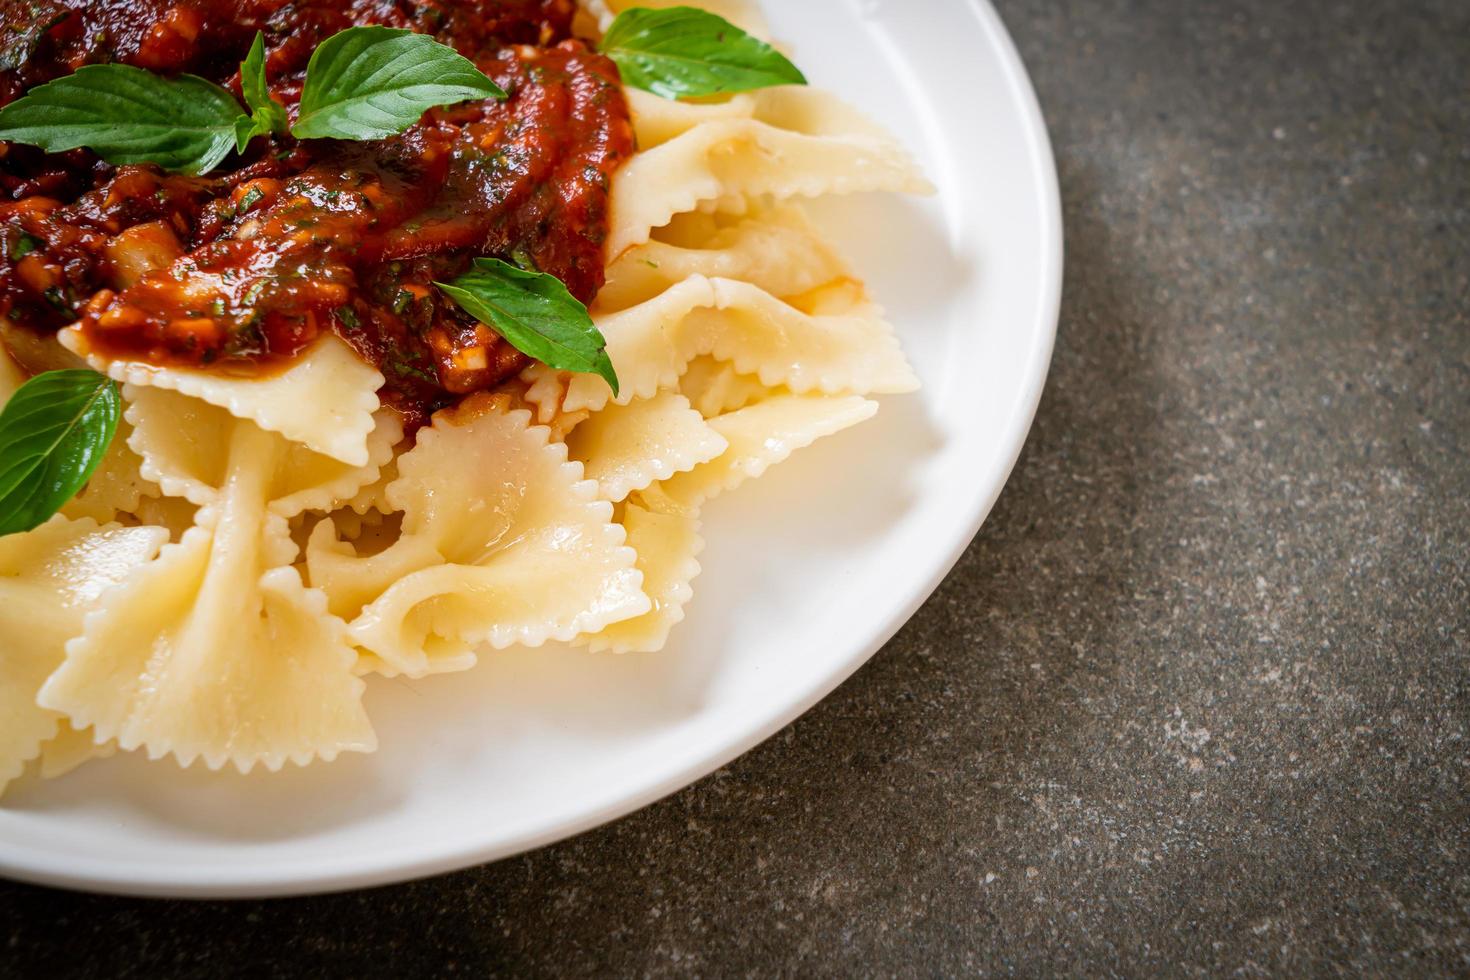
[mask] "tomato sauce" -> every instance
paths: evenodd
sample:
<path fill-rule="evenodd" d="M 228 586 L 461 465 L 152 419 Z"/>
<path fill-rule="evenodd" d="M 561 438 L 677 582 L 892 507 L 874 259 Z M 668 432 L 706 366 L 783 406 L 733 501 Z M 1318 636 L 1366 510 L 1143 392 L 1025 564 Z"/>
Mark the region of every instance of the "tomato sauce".
<path fill-rule="evenodd" d="M 430 33 L 471 59 L 509 94 L 508 100 L 473 102 L 431 111 L 404 134 L 372 143 L 259 138 L 232 171 L 194 178 L 164 173 L 151 166 L 109 166 L 85 151 L 50 156 L 30 147 L 0 143 L 0 264 L 0 315 L 34 330 L 50 331 L 78 320 L 90 346 L 107 355 L 241 372 L 278 368 L 328 330 L 341 336 L 385 374 L 384 400 L 403 411 L 411 428 L 468 393 L 494 387 L 526 365 L 525 357 L 432 286 L 461 274 L 476 256 L 493 255 L 558 276 L 585 303 L 601 288 L 610 177 L 635 146 L 614 65 L 570 36 L 572 0 L 102 0 L 0 0 L 0 99 L 10 101 L 33 85 L 97 61 L 120 61 L 155 70 L 189 70 L 239 91 L 238 66 L 257 30 L 265 31 L 271 91 L 294 114 L 307 61 L 318 42 L 349 25 L 379 24 Z"/>

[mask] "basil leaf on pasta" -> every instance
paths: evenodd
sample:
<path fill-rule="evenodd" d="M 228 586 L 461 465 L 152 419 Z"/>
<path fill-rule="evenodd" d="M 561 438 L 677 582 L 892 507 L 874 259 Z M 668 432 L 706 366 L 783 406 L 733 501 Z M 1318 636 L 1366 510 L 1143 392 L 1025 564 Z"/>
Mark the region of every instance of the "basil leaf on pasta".
<path fill-rule="evenodd" d="M 298 138 L 331 138 L 368 141 L 392 136 L 415 124 L 429 108 L 484 98 L 504 99 L 507 95 L 469 60 L 427 35 L 375 26 L 350 28 L 333 35 L 316 48 L 309 61 L 296 124 L 290 130 Z"/>
<path fill-rule="evenodd" d="M 582 303 L 575 299 L 560 280 L 548 274 L 524 270 L 494 258 L 476 259 L 471 270 L 450 283 L 435 284 L 469 314 L 494 329 L 518 350 L 555 369 L 601 375 L 616 396 L 618 389 L 617 375 L 605 350 L 606 342 Z"/>
<path fill-rule="evenodd" d="M 16 391 L 0 414 L 0 535 L 29 531 L 45 522 L 84 486 L 102 459 L 114 435 L 121 412 L 121 398 L 115 381 L 90 370 L 48 371 L 29 380 Z"/>
<path fill-rule="evenodd" d="M 669 99 L 744 91 L 786 84 L 807 84 L 804 75 L 780 52 L 715 14 L 689 7 L 673 7 L 662 9 L 632 8 L 618 15 L 601 42 L 600 50 L 618 64 L 624 83 Z"/>
<path fill-rule="evenodd" d="M 34 145 L 52 153 L 87 147 L 112 164 L 153 163 L 165 168 L 195 175 L 205 173 L 219 164 L 235 145 L 235 123 L 242 109 L 228 91 L 204 79 L 186 73 L 169 80 L 136 67 L 119 64 L 85 65 L 72 74 L 37 87 L 0 111 L 0 139 Z"/>
<path fill-rule="evenodd" d="M 236 150 L 242 154 L 252 139 L 259 136 L 285 132 L 287 128 L 287 115 L 285 107 L 271 97 L 265 73 L 263 34 L 258 30 L 248 54 L 241 66 L 241 86 L 250 115 L 238 117 L 235 124 Z"/>

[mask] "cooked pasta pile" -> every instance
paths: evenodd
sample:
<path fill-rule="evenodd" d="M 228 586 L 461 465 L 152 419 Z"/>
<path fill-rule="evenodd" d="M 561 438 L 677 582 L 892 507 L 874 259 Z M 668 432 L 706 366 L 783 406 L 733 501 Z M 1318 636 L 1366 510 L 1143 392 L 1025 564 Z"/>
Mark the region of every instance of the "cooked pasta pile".
<path fill-rule="evenodd" d="M 377 739 L 362 702 L 367 675 L 418 677 L 470 668 L 483 651 L 563 640 L 618 654 L 660 650 L 694 594 L 703 507 L 808 444 L 873 416 L 873 395 L 913 391 L 918 385 L 889 324 L 858 278 L 806 219 L 798 199 L 863 191 L 925 192 L 927 186 L 906 153 L 888 136 L 827 93 L 787 86 L 692 105 L 628 89 L 639 150 L 614 176 L 606 284 L 590 309 L 622 384 L 616 397 L 602 377 L 532 366 L 498 391 L 473 395 L 406 440 L 399 415 L 379 402 L 384 376 L 331 334 L 277 375 L 251 377 L 87 355 L 90 365 L 124 383 L 125 422 L 100 470 L 61 514 L 32 532 L 1 538 L 0 789 L 37 758 L 44 776 L 117 749 L 244 771 L 374 750 Z M 761 27 L 748 4 L 707 5 L 758 33 Z M 23 379 L 7 361 L 0 384 L 5 397 Z M 590 5 L 589 24 L 628 4 Z M 70 330 L 60 343 L 84 351 Z"/>

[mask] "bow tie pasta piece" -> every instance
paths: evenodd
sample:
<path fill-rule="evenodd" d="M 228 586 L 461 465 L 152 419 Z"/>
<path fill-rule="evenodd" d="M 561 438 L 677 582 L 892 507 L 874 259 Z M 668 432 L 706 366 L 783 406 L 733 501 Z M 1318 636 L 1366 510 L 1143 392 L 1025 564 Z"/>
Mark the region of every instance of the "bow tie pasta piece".
<path fill-rule="evenodd" d="M 403 575 L 443 560 L 439 554 L 424 538 L 398 536 L 386 490 L 398 477 L 396 459 L 385 464 L 380 477 L 311 528 L 303 547 L 311 563 L 311 584 L 328 594 L 329 610 L 349 621 L 374 597 Z"/>
<path fill-rule="evenodd" d="M 851 272 L 839 256 L 823 241 L 803 212 L 789 205 L 735 221 L 725 215 L 683 214 L 667 227 L 656 232 L 653 240 L 625 251 L 607 270 L 607 281 L 597 297 L 596 308 L 600 313 L 622 310 L 651 299 L 692 275 L 741 280 L 782 298 L 801 295 L 833 281 L 851 279 Z"/>
<path fill-rule="evenodd" d="M 99 740 L 116 740 L 125 751 L 144 747 L 152 759 L 172 754 L 185 767 L 201 757 L 214 770 L 230 762 L 243 773 L 260 763 L 273 770 L 290 760 L 303 765 L 314 758 L 333 759 L 342 751 L 372 751 L 377 743 L 361 703 L 364 683 L 353 674 L 357 659 L 342 621 L 328 613 L 324 594 L 304 588 L 297 570 L 287 567 L 298 551 L 289 538 L 286 519 L 266 511 L 268 484 L 282 440 L 252 425 L 240 425 L 231 433 L 230 466 L 217 501 L 199 512 L 197 524 L 109 594 L 107 604 L 87 617 L 82 635 L 67 645 L 65 661 L 42 688 L 38 703 L 67 715 L 77 726 L 91 726 Z"/>
<path fill-rule="evenodd" d="M 768 387 L 784 386 L 795 392 L 903 394 L 918 389 L 918 381 L 881 309 L 858 292 L 840 286 L 803 297 L 806 310 L 780 300 L 748 283 L 723 279 L 711 281 L 715 296 L 714 309 L 696 311 L 681 325 L 680 336 L 686 363 L 697 354 L 709 354 L 732 365 L 739 373 L 757 376 Z"/>
<path fill-rule="evenodd" d="M 650 399 L 661 389 L 674 389 L 688 359 L 678 341 L 683 321 L 695 310 L 713 305 L 716 301 L 712 282 L 701 276 L 692 276 L 651 300 L 624 311 L 592 317 L 607 342 L 607 352 L 617 371 L 620 384 L 619 404 L 628 404 L 636 398 Z M 557 413 L 597 412 L 614 399 L 606 382 L 598 376 L 582 374 L 565 375 L 538 364 L 527 369 L 521 377 L 529 386 L 524 398 L 538 407 L 538 417 L 554 418 Z M 560 393 L 561 404 L 550 409 L 548 399 Z"/>
<path fill-rule="evenodd" d="M 672 628 L 685 618 L 684 606 L 693 598 L 692 582 L 701 570 L 697 557 L 704 547 L 697 514 L 657 511 L 639 497 L 626 503 L 621 522 L 626 530 L 628 543 L 638 554 L 637 568 L 643 575 L 643 589 L 653 603 L 652 609 L 643 615 L 611 624 L 599 633 L 585 638 L 592 652 L 636 653 L 656 652 L 663 648 Z"/>
<path fill-rule="evenodd" d="M 919 384 L 882 309 L 870 301 L 862 285 L 850 280 L 837 281 L 783 301 L 748 283 L 720 278 L 712 281 L 717 301 L 711 311 L 697 311 L 680 332 L 686 349 L 728 362 L 740 373 L 758 376 L 768 387 L 785 386 L 796 392 L 901 394 L 916 390 Z"/>
<path fill-rule="evenodd" d="M 576 412 L 560 412 L 547 426 L 552 442 L 565 442 L 570 433 L 589 418 L 592 413 L 584 409 Z"/>
<path fill-rule="evenodd" d="M 583 478 L 581 465 L 567 460 L 565 445 L 548 442 L 548 429 L 531 426 L 528 410 L 511 410 L 507 399 L 475 395 L 454 411 L 438 413 L 431 428 L 420 431 L 416 448 L 399 458 L 400 478 L 387 490 L 390 503 L 403 513 L 403 537 L 384 556 L 412 541 L 421 541 L 443 558 L 388 584 L 351 625 L 352 637 L 390 672 L 415 676 L 473 665 L 476 647 L 538 646 L 551 639 L 564 640 L 649 611 L 633 550 L 625 546 L 623 528 L 611 523 L 612 505 L 596 499 L 596 485 Z M 313 583 L 318 583 L 326 542 L 314 539 L 307 555 Z"/>
<path fill-rule="evenodd" d="M 772 389 L 767 387 L 756 377 L 739 373 L 732 365 L 717 360 L 707 355 L 702 355 L 690 361 L 679 381 L 679 391 L 704 418 L 709 419 L 738 410 L 772 395 L 791 393 L 784 388 Z"/>
<path fill-rule="evenodd" d="M 86 350 L 86 340 L 73 327 L 59 333 L 60 340 L 70 349 L 84 356 L 91 367 L 133 387 L 169 390 L 203 400 L 310 449 L 352 466 L 366 466 L 370 455 L 368 441 L 377 424 L 374 415 L 381 406 L 377 394 L 385 378 L 336 336 L 326 336 L 279 373 L 239 377 L 206 368 L 160 367 L 137 361 L 114 361 Z"/>
<path fill-rule="evenodd" d="M 361 517 L 372 513 L 383 515 L 392 513 L 393 509 L 387 500 L 386 490 L 398 477 L 396 458 L 390 458 L 382 466 L 376 479 L 367 485 L 360 488 L 355 495 L 343 501 L 339 509 L 349 510 Z"/>
<path fill-rule="evenodd" d="M 642 496 L 646 504 L 667 513 L 696 514 L 705 502 L 722 493 L 763 474 L 769 467 L 787 459 L 796 450 L 871 418 L 877 412 L 877 403 L 858 396 L 834 397 L 815 395 L 778 395 L 743 409 L 711 420 L 709 424 L 729 441 L 728 451 L 715 459 L 643 491 Z"/>
<path fill-rule="evenodd" d="M 653 231 L 681 213 L 712 209 L 743 212 L 751 200 L 769 196 L 775 200 L 872 191 L 889 191 L 926 194 L 933 190 L 905 149 L 887 133 L 827 93 L 794 85 L 762 90 L 728 102 L 705 106 L 677 103 L 632 90 L 627 92 L 642 150 L 614 175 L 610 208 L 614 217 L 606 252 L 614 260 L 628 248 L 648 241 Z M 649 147 L 660 136 L 667 141 Z M 749 117 L 734 115 L 749 110 Z"/>
<path fill-rule="evenodd" d="M 359 513 L 351 508 L 344 506 L 333 511 L 324 518 L 332 523 L 337 533 L 343 540 L 367 543 L 366 535 L 397 535 L 388 525 L 389 515 L 373 509 Z M 307 533 L 304 537 L 295 535 L 293 526 L 293 539 L 298 540 L 304 549 L 308 546 L 310 535 L 315 530 L 313 526 L 305 529 Z"/>
<path fill-rule="evenodd" d="M 447 561 L 474 564 L 520 532 L 560 518 L 584 479 L 580 465 L 567 463 L 564 446 L 549 443 L 547 430 L 532 426 L 528 410 L 514 408 L 510 397 L 484 394 L 470 397 L 455 409 L 437 413 L 431 426 L 419 431 L 414 449 L 397 458 L 399 478 L 387 488 L 386 497 L 393 510 L 403 512 L 403 535 L 426 538 Z"/>
<path fill-rule="evenodd" d="M 255 425 L 203 400 L 156 388 L 127 386 L 124 393 L 130 404 L 125 416 L 135 429 L 128 444 L 143 458 L 143 474 L 160 485 L 170 496 L 183 497 L 199 507 L 215 503 L 232 467 L 240 462 L 231 456 L 235 431 Z M 366 441 L 367 460 L 361 465 L 351 465 L 269 432 L 261 442 L 268 445 L 259 465 L 267 468 L 266 495 L 270 512 L 289 518 L 309 509 L 330 510 L 337 501 L 351 498 L 378 480 L 382 469 L 392 461 L 394 445 L 402 439 L 402 421 L 393 409 L 380 409 L 373 418 L 374 429 Z"/>
<path fill-rule="evenodd" d="M 308 579 L 312 587 L 321 591 L 328 597 L 328 608 L 334 615 L 351 621 L 371 602 L 400 580 L 416 571 L 443 563 L 444 558 L 427 535 L 402 534 L 387 547 L 375 553 L 366 554 L 353 545 L 363 529 L 341 528 L 334 520 L 323 520 L 313 528 L 305 550 Z"/>
<path fill-rule="evenodd" d="M 520 379 L 526 386 L 523 398 L 532 411 L 536 423 L 550 427 L 553 421 L 564 414 L 563 406 L 571 373 L 548 368 L 537 362 L 522 372 Z"/>
<path fill-rule="evenodd" d="M 0 653 L 0 790 L 22 770 L 25 762 L 36 757 L 45 742 L 55 736 L 63 715 L 37 705 L 37 694 L 48 677 L 62 664 L 67 642 L 82 632 L 84 617 L 106 590 L 152 558 L 167 539 L 166 530 L 150 527 L 99 526 L 90 519 L 72 520 L 58 516 L 32 531 L 0 538 L 0 634 L 6 638 Z"/>
<path fill-rule="evenodd" d="M 61 513 L 74 519 L 89 517 L 101 523 L 112 521 L 120 514 L 136 515 L 144 499 L 162 497 L 162 489 L 141 474 L 142 459 L 127 444 L 132 431 L 126 421 L 120 421 L 116 433 L 101 462 L 81 491 L 61 508 Z"/>
<path fill-rule="evenodd" d="M 117 750 L 116 743 L 97 744 L 92 729 L 77 729 L 68 722 L 63 722 L 57 734 L 42 746 L 39 758 L 39 774 L 44 779 L 56 779 L 69 773 L 89 761 L 111 757 Z"/>
<path fill-rule="evenodd" d="M 198 507 L 182 497 L 161 496 L 157 497 L 143 497 L 133 515 L 143 525 L 160 527 L 168 530 L 171 541 L 178 541 L 196 522 Z"/>
<path fill-rule="evenodd" d="M 570 458 L 582 462 L 586 477 L 598 483 L 600 498 L 619 503 L 630 493 L 720 456 L 727 448 L 726 440 L 706 422 L 683 395 L 663 391 L 651 399 L 637 399 L 626 406 L 612 405 L 591 416 L 565 438 Z"/>
<path fill-rule="evenodd" d="M 551 434 L 551 441 L 565 441 L 568 435 L 591 416 L 591 410 L 584 408 L 568 412 L 564 407 L 565 397 L 573 376 L 572 372 L 555 370 L 538 363 L 526 368 L 520 377 L 525 387 L 521 399 L 524 405 L 532 411 L 537 424 L 546 426 Z"/>
<path fill-rule="evenodd" d="M 652 150 L 701 125 L 724 121 L 747 121 L 754 118 L 756 106 L 754 95 L 747 93 L 733 94 L 727 98 L 696 102 L 670 100 L 637 89 L 624 88 L 640 151 Z"/>
<path fill-rule="evenodd" d="M 697 556 L 704 544 L 699 535 L 699 509 L 706 500 L 759 475 L 797 450 L 873 416 L 878 404 L 858 396 L 839 398 L 817 395 L 796 395 L 767 389 L 748 377 L 730 374 L 734 384 L 746 387 L 744 396 L 757 404 L 711 418 L 709 428 L 724 437 L 729 447 L 713 460 L 637 490 L 624 505 L 622 521 L 644 577 L 643 588 L 654 608 L 641 616 L 611 624 L 596 635 L 584 638 L 594 652 L 651 652 L 662 648 L 672 627 L 684 619 L 684 607 L 692 596 L 692 580 L 700 571 Z M 577 448 L 579 436 L 584 438 L 605 418 L 649 404 L 641 401 L 624 408 L 611 404 L 574 431 L 569 442 L 574 455 L 586 455 L 590 468 L 600 453 Z M 703 375 L 732 369 L 704 357 L 694 370 Z M 602 440 L 590 445 L 603 449 Z"/>
<path fill-rule="evenodd" d="M 881 310 L 856 290 L 840 284 L 802 296 L 803 310 L 744 282 L 692 276 L 654 299 L 618 313 L 595 318 L 622 384 L 617 403 L 652 397 L 660 388 L 674 389 L 687 364 L 703 353 L 732 364 L 739 373 L 755 376 L 768 388 L 785 387 L 799 393 L 901 393 L 915 390 L 919 384 Z M 600 410 L 615 399 L 605 381 L 596 375 L 578 374 L 567 377 L 559 411 Z M 545 380 L 548 369 L 535 365 L 522 375 L 529 385 L 527 400 L 543 399 L 553 390 Z"/>
<path fill-rule="evenodd" d="M 901 191 L 924 194 L 933 193 L 933 186 L 919 174 L 908 155 L 885 129 L 829 92 L 806 86 L 777 86 L 710 100 L 675 102 L 635 88 L 625 90 L 640 150 L 649 150 L 706 125 L 736 121 L 752 121 L 792 133 L 849 139 L 864 138 L 885 147 L 887 159 L 907 161 L 910 172 Z"/>

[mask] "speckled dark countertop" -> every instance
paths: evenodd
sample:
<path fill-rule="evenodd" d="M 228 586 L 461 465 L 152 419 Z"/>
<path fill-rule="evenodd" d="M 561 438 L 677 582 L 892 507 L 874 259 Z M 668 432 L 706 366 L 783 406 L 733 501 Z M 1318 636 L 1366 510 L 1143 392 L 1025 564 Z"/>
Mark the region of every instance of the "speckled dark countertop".
<path fill-rule="evenodd" d="M 339 897 L 235 905 L 115 901 L 0 884 L 0 974 L 131 976 L 526 972 L 539 975 L 1016 974 L 1449 974 L 1470 972 L 1470 237 L 1470 5 L 1463 0 L 1281 4 L 1275 0 L 1000 0 L 1050 118 L 1066 205 L 1068 285 L 1052 378 L 1027 450 L 994 514 L 951 578 L 873 663 L 797 724 L 726 769 L 653 808 L 563 845 L 439 880 Z"/>

